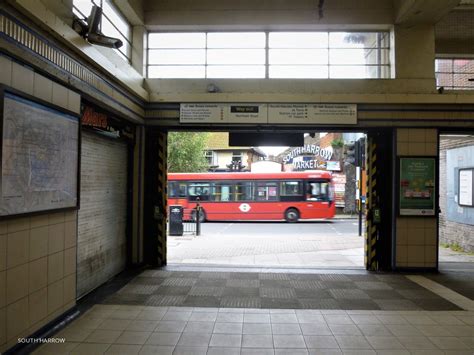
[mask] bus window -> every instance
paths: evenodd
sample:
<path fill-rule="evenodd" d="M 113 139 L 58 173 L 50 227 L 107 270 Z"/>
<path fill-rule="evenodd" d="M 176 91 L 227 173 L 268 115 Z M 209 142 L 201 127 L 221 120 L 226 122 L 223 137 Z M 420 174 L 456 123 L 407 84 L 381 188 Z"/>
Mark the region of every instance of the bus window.
<path fill-rule="evenodd" d="M 256 191 L 257 189 L 256 200 L 259 201 L 278 201 L 277 184 L 276 182 L 257 182 L 257 186 Z"/>
<path fill-rule="evenodd" d="M 300 181 L 284 181 L 280 183 L 280 200 L 283 201 L 300 201 L 304 200 L 304 198 L 302 186 L 302 182 Z"/>
<path fill-rule="evenodd" d="M 253 200 L 253 183 L 251 182 L 236 182 L 234 186 L 235 192 L 235 201 L 249 201 Z"/>
<path fill-rule="evenodd" d="M 190 183 L 188 187 L 188 192 L 189 200 L 192 201 L 196 201 L 199 196 L 199 201 L 207 201 L 209 200 L 210 192 L 210 184 L 208 183 Z"/>
<path fill-rule="evenodd" d="M 176 187 L 176 182 L 169 182 L 168 185 L 168 197 L 173 198 L 178 196 L 177 185 Z"/>
<path fill-rule="evenodd" d="M 188 196 L 186 194 L 186 183 L 179 183 L 178 194 L 179 197 L 184 197 Z"/>
<path fill-rule="evenodd" d="M 329 201 L 329 189 L 330 185 L 329 182 L 323 181 L 309 181 L 307 184 L 306 200 L 311 201 Z"/>
<path fill-rule="evenodd" d="M 233 199 L 233 186 L 228 183 L 216 183 L 212 185 L 211 194 L 211 200 L 216 201 L 220 201 L 225 202 L 234 200 Z"/>

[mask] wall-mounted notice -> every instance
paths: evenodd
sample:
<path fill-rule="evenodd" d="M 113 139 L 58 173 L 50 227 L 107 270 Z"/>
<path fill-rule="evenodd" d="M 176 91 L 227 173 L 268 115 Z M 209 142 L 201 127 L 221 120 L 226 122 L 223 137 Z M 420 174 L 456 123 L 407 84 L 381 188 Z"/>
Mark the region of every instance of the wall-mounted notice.
<path fill-rule="evenodd" d="M 184 103 L 180 105 L 180 123 L 258 123 L 281 124 L 307 124 L 350 125 L 357 124 L 357 104 L 263 104 L 259 103 L 251 104 L 247 103 L 243 104 L 237 103 L 233 104 L 223 103 Z"/>
<path fill-rule="evenodd" d="M 347 124 L 357 124 L 357 104 L 268 104 L 268 123 L 293 124 Z"/>
<path fill-rule="evenodd" d="M 474 183 L 474 168 L 467 169 L 459 169 L 459 190 L 458 194 L 459 198 L 459 205 L 464 206 L 470 207 L 474 207 L 474 191 L 473 187 Z"/>
<path fill-rule="evenodd" d="M 431 216 L 435 215 L 435 182 L 436 160 L 432 158 L 402 157 L 400 161 L 399 200 L 399 215 L 426 216 Z"/>
<path fill-rule="evenodd" d="M 48 210 L 52 210 L 77 206 L 78 158 L 78 148 L 79 118 L 51 107 L 43 105 L 16 95 L 5 92 L 3 99 L 3 128 L 1 162 L 1 177 L 0 216 L 6 216 Z"/>
<path fill-rule="evenodd" d="M 201 103 L 187 103 L 180 105 L 180 122 L 183 123 L 267 123 L 267 104 L 237 104 Z"/>

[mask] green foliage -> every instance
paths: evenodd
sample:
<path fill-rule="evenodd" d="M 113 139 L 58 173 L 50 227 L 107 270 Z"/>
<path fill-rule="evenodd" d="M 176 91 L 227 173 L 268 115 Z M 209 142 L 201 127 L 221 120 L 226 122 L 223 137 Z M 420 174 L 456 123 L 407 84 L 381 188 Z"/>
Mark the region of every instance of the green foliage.
<path fill-rule="evenodd" d="M 204 153 L 208 138 L 208 133 L 196 132 L 170 132 L 168 135 L 168 172 L 203 172 L 207 171 L 208 165 Z"/>
<path fill-rule="evenodd" d="M 331 142 L 331 146 L 334 148 L 342 148 L 344 145 L 344 141 L 342 139 L 338 138 L 339 139 L 335 139 Z"/>

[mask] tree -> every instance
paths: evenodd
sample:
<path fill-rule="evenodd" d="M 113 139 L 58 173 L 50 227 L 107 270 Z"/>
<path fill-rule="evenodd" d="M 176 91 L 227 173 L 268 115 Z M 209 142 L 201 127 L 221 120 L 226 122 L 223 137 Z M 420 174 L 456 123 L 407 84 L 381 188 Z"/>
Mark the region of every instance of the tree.
<path fill-rule="evenodd" d="M 199 132 L 170 132 L 168 135 L 168 172 L 202 172 L 207 171 L 208 165 L 204 153 L 208 138 L 208 134 Z"/>

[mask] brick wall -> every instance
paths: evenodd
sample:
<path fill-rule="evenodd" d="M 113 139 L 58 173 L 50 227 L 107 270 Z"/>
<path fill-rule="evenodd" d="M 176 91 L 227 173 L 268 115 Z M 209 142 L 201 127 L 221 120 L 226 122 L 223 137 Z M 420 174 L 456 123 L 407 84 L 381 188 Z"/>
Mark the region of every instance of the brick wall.
<path fill-rule="evenodd" d="M 447 220 L 446 214 L 442 211 L 447 211 L 447 184 L 446 186 L 447 179 L 446 158 L 448 149 L 465 147 L 468 146 L 474 146 L 474 136 L 464 137 L 442 136 L 440 140 L 440 206 L 441 212 L 439 222 L 439 237 L 440 243 L 457 244 L 461 246 L 466 251 L 474 252 L 474 225 L 470 225 Z"/>

